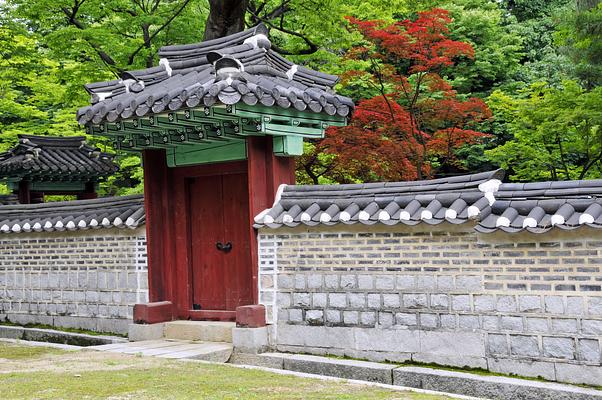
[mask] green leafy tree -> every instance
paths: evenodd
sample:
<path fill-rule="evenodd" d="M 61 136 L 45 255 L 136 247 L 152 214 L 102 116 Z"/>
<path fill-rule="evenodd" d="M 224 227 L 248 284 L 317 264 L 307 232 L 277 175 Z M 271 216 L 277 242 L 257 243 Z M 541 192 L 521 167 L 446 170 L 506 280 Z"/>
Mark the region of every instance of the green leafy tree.
<path fill-rule="evenodd" d="M 513 138 L 501 146 L 485 152 L 490 158 L 512 172 L 512 179 L 527 181 L 599 178 L 602 168 L 602 102 L 602 87 L 587 92 L 574 81 L 565 81 L 562 88 L 551 87 L 543 83 L 533 85 L 528 91 L 526 98 L 513 98 L 501 92 L 496 92 L 490 97 L 489 105 L 496 115 L 502 115 L 508 125 Z"/>

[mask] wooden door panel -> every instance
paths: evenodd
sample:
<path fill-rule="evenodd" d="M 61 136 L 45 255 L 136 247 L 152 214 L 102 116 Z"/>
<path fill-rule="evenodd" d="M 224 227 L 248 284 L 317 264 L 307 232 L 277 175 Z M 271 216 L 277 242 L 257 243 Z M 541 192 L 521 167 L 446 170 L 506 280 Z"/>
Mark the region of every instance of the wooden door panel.
<path fill-rule="evenodd" d="M 189 180 L 189 202 L 193 303 L 200 305 L 201 310 L 235 310 L 238 305 L 253 304 L 251 254 L 249 229 L 250 219 L 246 173 L 203 176 Z M 228 252 L 218 250 L 216 245 L 219 241 L 225 245 L 230 242 L 233 248 Z"/>
<path fill-rule="evenodd" d="M 193 304 L 199 304 L 202 309 L 225 310 L 226 306 L 223 295 L 225 287 L 224 271 L 221 267 L 222 261 L 222 254 L 216 247 L 216 243 L 222 240 L 223 232 L 223 214 L 220 210 L 222 205 L 222 182 L 220 176 L 208 176 L 191 179 L 190 184 L 189 197 L 191 244 L 193 300 Z"/>
<path fill-rule="evenodd" d="M 228 309 L 234 310 L 238 306 L 252 304 L 252 270 L 250 260 L 250 243 L 248 226 L 250 222 L 247 183 L 247 174 L 230 174 L 222 176 L 224 224 L 224 242 L 232 242 L 232 250 L 224 256 L 225 267 L 227 271 L 228 281 L 226 292 L 226 302 Z"/>

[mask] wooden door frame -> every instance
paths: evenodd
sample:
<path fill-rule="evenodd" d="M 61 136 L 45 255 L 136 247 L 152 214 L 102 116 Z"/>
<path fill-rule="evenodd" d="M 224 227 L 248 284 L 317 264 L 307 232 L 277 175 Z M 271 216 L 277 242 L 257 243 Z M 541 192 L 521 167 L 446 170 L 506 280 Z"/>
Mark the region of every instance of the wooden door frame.
<path fill-rule="evenodd" d="M 143 162 L 145 178 L 145 194 L 149 295 L 150 303 L 171 302 L 169 312 L 162 313 L 164 319 L 187 319 L 197 316 L 189 310 L 192 306 L 190 238 L 188 219 L 188 196 L 185 179 L 196 177 L 234 173 L 246 173 L 248 185 L 249 217 L 248 230 L 251 253 L 252 296 L 254 304 L 259 304 L 257 232 L 253 227 L 255 215 L 272 205 L 279 185 L 283 183 L 294 184 L 294 160 L 289 157 L 277 157 L 273 154 L 271 137 L 248 137 L 247 142 L 247 160 L 171 168 L 167 166 L 165 150 L 143 150 Z M 186 251 L 182 251 L 177 247 L 186 242 Z"/>

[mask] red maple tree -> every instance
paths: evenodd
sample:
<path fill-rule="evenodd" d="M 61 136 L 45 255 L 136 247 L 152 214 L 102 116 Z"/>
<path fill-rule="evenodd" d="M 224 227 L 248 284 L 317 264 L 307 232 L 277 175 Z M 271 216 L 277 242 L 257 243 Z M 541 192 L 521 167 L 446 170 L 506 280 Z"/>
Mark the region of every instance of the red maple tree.
<path fill-rule="evenodd" d="M 455 150 L 467 144 L 476 143 L 487 135 L 476 130 L 479 123 L 491 118 L 491 112 L 481 99 L 474 98 L 462 99 L 440 74 L 462 57 L 473 58 L 474 51 L 470 44 L 449 39 L 449 26 L 451 20 L 446 10 L 434 9 L 417 15 L 416 19 L 387 24 L 381 21 L 361 21 L 349 17 L 350 24 L 356 27 L 368 43 L 364 46 L 356 46 L 346 54 L 349 59 L 368 62 L 369 68 L 364 71 L 351 71 L 343 76 L 343 84 L 353 85 L 359 82 L 368 82 L 375 96 L 358 101 L 349 126 L 328 129 L 325 139 L 315 144 L 312 150 L 300 159 L 300 164 L 311 180 L 317 183 L 322 175 L 339 182 L 389 180 L 414 180 L 431 176 L 436 168 L 460 169 Z"/>

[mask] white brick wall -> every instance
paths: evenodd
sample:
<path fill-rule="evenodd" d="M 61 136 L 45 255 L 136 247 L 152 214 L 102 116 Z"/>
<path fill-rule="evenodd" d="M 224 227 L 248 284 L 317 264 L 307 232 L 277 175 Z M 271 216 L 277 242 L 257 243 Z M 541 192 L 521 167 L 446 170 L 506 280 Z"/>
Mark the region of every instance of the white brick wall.
<path fill-rule="evenodd" d="M 73 327 L 112 332 L 127 332 L 127 324 L 131 321 L 133 304 L 148 300 L 145 230 L 143 226 L 134 230 L 126 229 L 107 229 L 0 235 L 0 318 L 19 323 L 41 323 L 58 326 Z"/>
<path fill-rule="evenodd" d="M 523 374 L 554 379 L 567 379 L 559 370 L 580 366 L 585 377 L 576 377 L 585 383 L 602 373 L 600 339 L 602 335 L 602 232 L 584 228 L 569 232 L 479 235 L 466 224 L 460 226 L 415 227 L 349 226 L 259 230 L 260 298 L 267 308 L 268 320 L 277 326 L 275 345 L 283 350 L 341 354 L 374 359 L 397 359 L 486 368 L 499 372 L 515 373 L 518 364 Z M 343 341 L 332 347 L 304 339 L 314 329 L 337 336 L 352 335 L 349 344 Z M 409 332 L 417 341 L 417 348 L 391 340 L 400 330 Z M 384 340 L 380 350 L 368 351 L 361 346 L 366 335 Z M 460 344 L 468 341 L 475 345 L 469 354 Z"/>

